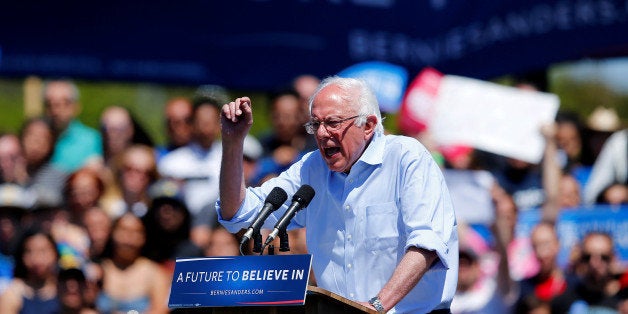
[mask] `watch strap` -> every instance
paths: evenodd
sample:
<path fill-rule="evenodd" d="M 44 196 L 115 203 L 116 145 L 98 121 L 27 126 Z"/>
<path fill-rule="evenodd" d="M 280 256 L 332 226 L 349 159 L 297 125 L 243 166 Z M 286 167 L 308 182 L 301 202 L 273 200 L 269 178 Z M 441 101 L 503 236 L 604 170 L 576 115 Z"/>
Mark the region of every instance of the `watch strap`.
<path fill-rule="evenodd" d="M 378 313 L 385 313 L 385 311 L 380 299 L 378 296 L 376 296 L 372 298 L 367 302 L 370 304 L 376 309 Z"/>

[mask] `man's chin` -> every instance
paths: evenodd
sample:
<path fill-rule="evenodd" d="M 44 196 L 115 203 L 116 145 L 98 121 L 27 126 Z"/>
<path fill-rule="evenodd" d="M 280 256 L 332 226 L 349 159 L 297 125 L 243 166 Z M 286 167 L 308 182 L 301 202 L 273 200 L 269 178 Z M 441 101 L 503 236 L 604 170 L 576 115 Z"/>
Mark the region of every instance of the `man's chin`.
<path fill-rule="evenodd" d="M 339 165 L 341 164 L 337 161 L 334 162 L 327 160 L 327 165 L 330 170 L 336 172 L 344 172 L 345 170 L 345 169 L 344 165 Z"/>

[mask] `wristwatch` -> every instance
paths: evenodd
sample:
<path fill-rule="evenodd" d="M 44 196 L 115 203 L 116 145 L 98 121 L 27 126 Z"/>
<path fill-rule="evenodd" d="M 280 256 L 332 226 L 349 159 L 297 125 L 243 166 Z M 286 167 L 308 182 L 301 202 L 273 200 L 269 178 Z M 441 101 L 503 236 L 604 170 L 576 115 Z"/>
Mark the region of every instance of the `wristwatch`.
<path fill-rule="evenodd" d="M 378 296 L 376 296 L 372 298 L 367 302 L 370 304 L 376 309 L 378 313 L 382 314 L 386 312 L 385 311 L 380 299 Z"/>

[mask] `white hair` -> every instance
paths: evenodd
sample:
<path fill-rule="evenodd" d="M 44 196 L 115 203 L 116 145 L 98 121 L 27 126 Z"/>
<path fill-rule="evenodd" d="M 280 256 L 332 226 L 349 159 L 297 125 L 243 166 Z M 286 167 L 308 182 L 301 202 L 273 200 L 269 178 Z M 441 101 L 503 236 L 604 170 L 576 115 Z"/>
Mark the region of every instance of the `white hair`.
<path fill-rule="evenodd" d="M 323 89 L 330 85 L 335 85 L 343 92 L 340 96 L 347 105 L 358 109 L 358 113 L 360 116 L 354 121 L 355 125 L 360 126 L 364 125 L 368 115 L 375 115 L 377 118 L 377 124 L 375 130 L 378 133 L 383 133 L 384 131 L 381 114 L 376 96 L 364 80 L 356 78 L 345 78 L 337 76 L 332 76 L 324 79 L 320 84 L 309 100 L 309 111 L 311 115 L 313 101 Z"/>

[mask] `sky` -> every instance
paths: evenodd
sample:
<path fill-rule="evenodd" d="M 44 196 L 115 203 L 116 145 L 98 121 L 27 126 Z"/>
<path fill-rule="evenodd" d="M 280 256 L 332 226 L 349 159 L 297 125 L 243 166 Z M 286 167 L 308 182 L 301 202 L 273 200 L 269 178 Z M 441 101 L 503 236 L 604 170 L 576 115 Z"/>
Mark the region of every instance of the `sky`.
<path fill-rule="evenodd" d="M 615 91 L 625 94 L 628 94 L 628 57 L 619 58 L 598 60 L 583 60 L 569 65 L 564 69 L 571 76 L 576 79 L 589 81 L 596 80 L 601 82 L 608 86 Z"/>

